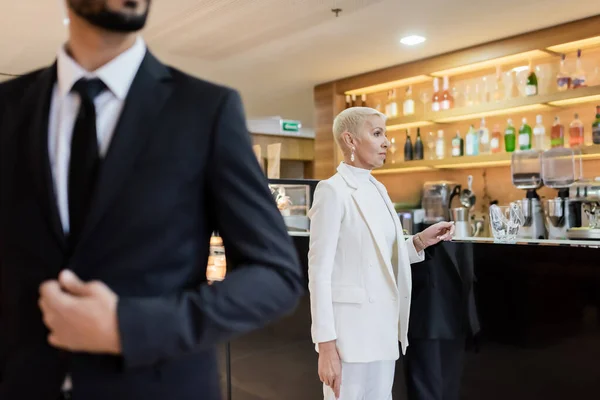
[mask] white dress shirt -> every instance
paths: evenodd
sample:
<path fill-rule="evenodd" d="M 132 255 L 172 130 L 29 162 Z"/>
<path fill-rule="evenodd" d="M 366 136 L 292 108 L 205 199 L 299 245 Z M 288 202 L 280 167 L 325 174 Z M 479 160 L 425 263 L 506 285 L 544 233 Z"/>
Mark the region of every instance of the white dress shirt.
<path fill-rule="evenodd" d="M 81 78 L 93 79 L 98 77 L 108 88 L 94 99 L 98 145 L 101 159 L 106 155 L 128 93 L 132 83 L 146 54 L 146 46 L 142 38 L 138 37 L 134 45 L 114 59 L 100 68 L 92 72 L 88 72 L 75 61 L 66 51 L 64 47 L 59 50 L 57 58 L 57 80 L 53 89 L 49 118 L 48 144 L 50 165 L 52 173 L 58 208 L 64 233 L 69 233 L 68 179 L 72 137 L 75 121 L 79 111 L 80 101 L 79 95 L 71 91 L 74 84 Z M 70 390 L 72 385 L 69 375 L 63 384 L 63 390 Z"/>
<path fill-rule="evenodd" d="M 96 120 L 98 144 L 101 159 L 106 155 L 117 123 L 124 105 L 128 92 L 146 53 L 146 46 L 142 38 L 138 37 L 134 45 L 114 59 L 95 71 L 89 72 L 79 65 L 66 51 L 64 47 L 59 50 L 57 58 L 57 82 L 54 86 L 52 96 L 49 118 L 48 144 L 50 165 L 53 177 L 57 203 L 64 233 L 69 233 L 68 180 L 72 134 L 80 103 L 79 95 L 71 91 L 74 84 L 81 78 L 99 78 L 108 88 L 94 99 L 97 119 Z"/>

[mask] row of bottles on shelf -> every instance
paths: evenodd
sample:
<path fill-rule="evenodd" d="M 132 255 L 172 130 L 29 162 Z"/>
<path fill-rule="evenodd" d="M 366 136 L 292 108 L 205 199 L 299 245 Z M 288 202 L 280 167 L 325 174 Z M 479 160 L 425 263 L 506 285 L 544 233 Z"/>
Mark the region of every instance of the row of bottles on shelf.
<path fill-rule="evenodd" d="M 536 124 L 533 128 L 528 123 L 526 118 L 522 118 L 522 123 L 518 130 L 514 127 L 512 119 L 508 118 L 507 125 L 503 133 L 497 123 L 491 131 L 486 127 L 485 117 L 481 121 L 480 127 L 476 130 L 472 124 L 463 140 L 459 130 L 451 142 L 451 149 L 450 156 L 455 157 L 481 155 L 505 152 L 509 153 L 519 150 L 544 150 L 548 148 L 565 147 L 565 129 L 557 115 L 550 130 L 550 138 L 548 139 L 541 115 L 537 115 Z M 418 128 L 414 149 L 408 130 L 406 130 L 406 140 L 404 148 L 404 161 L 424 160 L 424 147 L 420 132 Z M 447 156 L 443 129 L 437 132 L 437 140 L 431 131 L 427 140 L 428 154 L 429 159 L 443 159 Z M 576 113 L 574 119 L 569 125 L 568 145 L 572 148 L 584 146 L 584 125 Z M 592 125 L 592 143 L 600 145 L 600 106 L 596 106 L 596 118 Z M 392 153 L 395 153 L 395 139 L 392 139 Z"/>
<path fill-rule="evenodd" d="M 479 84 L 475 84 L 475 94 L 471 95 L 469 86 L 465 87 L 464 100 L 460 106 L 472 106 L 483 103 L 521 97 L 521 92 L 526 96 L 534 96 L 539 94 L 538 77 L 531 59 L 527 68 L 527 75 L 522 92 L 518 86 L 517 69 L 511 69 L 511 85 L 508 94 L 505 86 L 500 65 L 496 69 L 496 81 L 492 91 L 488 91 L 484 77 L 484 93 L 480 92 Z M 433 94 L 422 92 L 420 98 L 425 107 L 431 100 L 431 111 L 436 112 L 451 109 L 455 107 L 458 94 L 456 87 L 450 88 L 449 76 L 443 76 L 442 85 L 440 89 L 440 79 L 436 77 L 433 81 Z M 562 53 L 559 72 L 556 77 L 556 90 L 560 92 L 587 86 L 586 73 L 582 65 L 581 57 L 582 51 L 578 50 L 574 73 L 568 70 L 565 63 L 566 55 Z M 413 93 L 412 86 L 408 86 L 405 90 L 405 97 L 402 103 L 402 109 L 400 110 L 396 89 L 387 90 L 387 99 L 384 106 L 378 101 L 373 107 L 386 114 L 387 118 L 396 118 L 402 116 L 411 116 L 415 114 L 415 103 L 413 99 Z M 367 95 L 362 94 L 359 102 L 356 95 L 346 95 L 346 108 L 356 106 L 367 106 Z"/>

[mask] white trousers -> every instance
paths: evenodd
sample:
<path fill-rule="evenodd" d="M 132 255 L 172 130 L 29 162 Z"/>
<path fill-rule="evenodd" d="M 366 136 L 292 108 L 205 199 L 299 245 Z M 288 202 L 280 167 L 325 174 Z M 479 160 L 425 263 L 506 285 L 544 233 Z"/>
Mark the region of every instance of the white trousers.
<path fill-rule="evenodd" d="M 392 400 L 392 388 L 394 379 L 395 365 L 395 361 L 378 361 L 367 363 L 346 363 L 342 362 L 342 374 L 340 396 L 338 400 Z M 333 390 L 328 385 L 323 385 L 324 400 L 336 400 Z"/>

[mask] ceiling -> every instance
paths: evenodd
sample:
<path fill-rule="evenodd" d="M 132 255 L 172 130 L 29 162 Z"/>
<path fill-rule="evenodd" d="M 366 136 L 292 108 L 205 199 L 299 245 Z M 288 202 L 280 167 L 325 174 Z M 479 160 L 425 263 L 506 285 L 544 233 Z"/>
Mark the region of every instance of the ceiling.
<path fill-rule="evenodd" d="M 477 44 L 597 14 L 599 10 L 596 2 L 584 0 L 478 0 L 421 0 L 417 2 L 402 0 L 154 0 L 149 23 L 143 34 L 150 47 L 162 60 L 197 76 L 229 85 L 241 91 L 249 117 L 278 115 L 301 120 L 305 126 L 313 126 L 313 88 L 316 84 Z M 53 61 L 56 50 L 67 36 L 64 24 L 64 0 L 0 0 L 0 27 L 0 73 L 17 75 Z M 399 45 L 401 36 L 414 33 L 426 36 L 428 41 L 412 48 Z M 336 17 L 331 11 L 332 7 L 344 10 Z"/>

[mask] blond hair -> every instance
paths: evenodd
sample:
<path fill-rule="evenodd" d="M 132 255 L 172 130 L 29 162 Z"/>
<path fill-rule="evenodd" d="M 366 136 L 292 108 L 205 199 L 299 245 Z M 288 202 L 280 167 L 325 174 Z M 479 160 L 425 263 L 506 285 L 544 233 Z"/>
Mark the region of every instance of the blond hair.
<path fill-rule="evenodd" d="M 356 136 L 357 136 L 368 118 L 374 115 L 381 117 L 385 122 L 387 118 L 384 114 L 377 110 L 369 107 L 352 107 L 346 109 L 337 115 L 333 123 L 333 131 L 334 139 L 340 149 L 345 150 L 342 146 L 341 141 L 341 136 L 344 132 L 348 132 Z"/>

